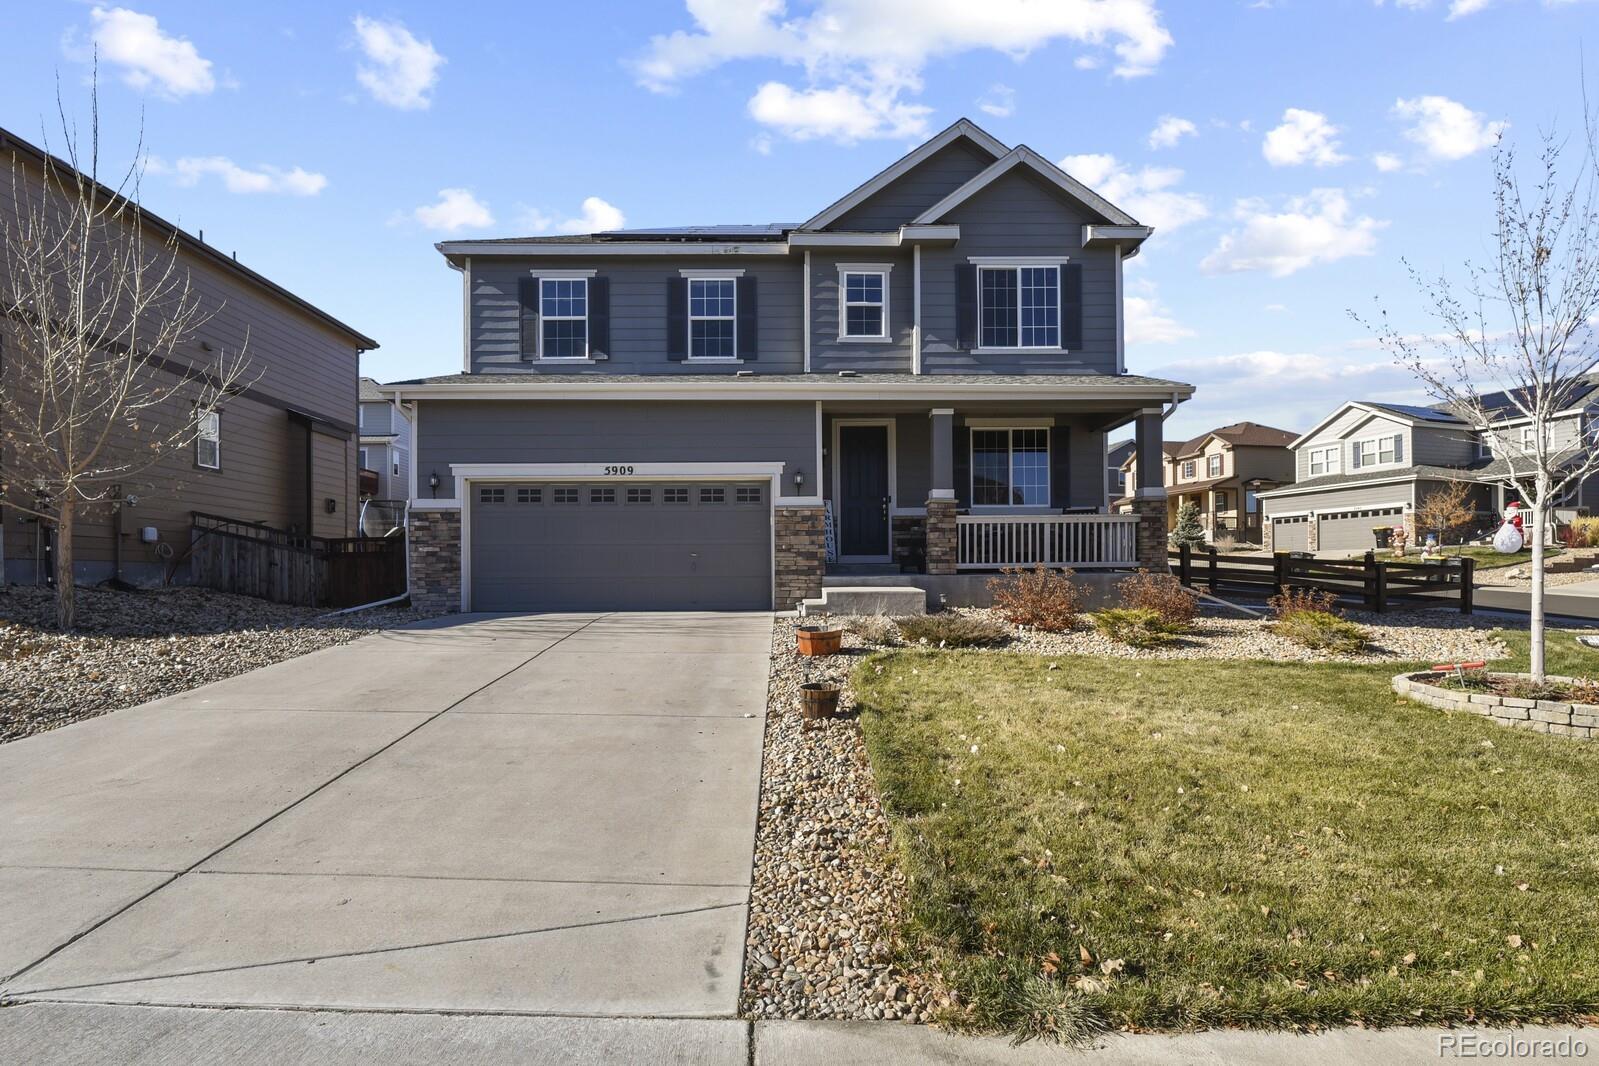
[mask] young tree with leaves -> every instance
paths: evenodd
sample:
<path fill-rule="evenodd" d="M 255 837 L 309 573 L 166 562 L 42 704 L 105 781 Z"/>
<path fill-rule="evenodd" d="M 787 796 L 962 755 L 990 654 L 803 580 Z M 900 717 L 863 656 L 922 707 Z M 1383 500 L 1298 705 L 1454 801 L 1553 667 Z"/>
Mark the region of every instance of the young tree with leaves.
<path fill-rule="evenodd" d="M 54 526 L 57 623 L 64 630 L 75 626 L 74 537 L 80 518 L 118 506 L 140 478 L 194 447 L 202 427 L 224 397 L 242 385 L 245 363 L 242 350 L 195 359 L 187 342 L 210 317 L 179 258 L 176 232 L 161 239 L 148 234 L 139 202 L 140 162 L 122 171 L 116 188 L 101 185 L 97 99 L 88 143 L 81 145 L 62 109 L 63 160 L 47 152 L 42 166 L 15 152 L 0 164 L 10 164 L 10 205 L 0 203 L 0 333 L 4 333 L 4 383 L 0 390 L 0 474 L 8 506 Z"/>
<path fill-rule="evenodd" d="M 1599 424 L 1584 415 L 1572 415 L 1587 399 L 1599 359 L 1593 326 L 1599 313 L 1599 167 L 1594 116 L 1586 107 L 1583 150 L 1574 167 L 1565 162 L 1568 145 L 1552 132 L 1543 135 L 1538 160 L 1524 178 L 1510 145 L 1496 145 L 1493 161 L 1494 227 L 1489 261 L 1466 264 L 1464 282 L 1425 278 L 1411 267 L 1427 308 L 1442 328 L 1440 334 L 1419 339 L 1397 330 L 1383 311 L 1375 330 L 1387 350 L 1457 415 L 1494 440 L 1494 452 L 1507 466 L 1500 483 L 1528 506 L 1531 547 L 1531 676 L 1540 681 L 1545 676 L 1544 535 L 1557 501 L 1599 469 Z M 1576 435 L 1563 443 L 1556 426 L 1577 426 Z M 1490 407 L 1484 394 L 1498 394 Z"/>

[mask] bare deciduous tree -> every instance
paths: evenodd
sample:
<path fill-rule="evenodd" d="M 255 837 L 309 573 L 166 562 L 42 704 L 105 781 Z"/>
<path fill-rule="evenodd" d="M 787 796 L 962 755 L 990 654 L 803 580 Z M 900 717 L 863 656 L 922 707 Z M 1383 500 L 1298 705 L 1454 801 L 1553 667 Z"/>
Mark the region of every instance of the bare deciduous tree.
<path fill-rule="evenodd" d="M 1494 149 L 1493 181 L 1494 227 L 1491 258 L 1485 263 L 1466 263 L 1464 283 L 1413 274 L 1429 311 L 1442 327 L 1441 335 L 1418 339 L 1397 331 L 1383 312 L 1375 329 L 1386 348 L 1435 396 L 1492 441 L 1495 456 L 1506 464 L 1500 483 L 1527 504 L 1532 555 L 1531 628 L 1531 673 L 1541 681 L 1545 672 L 1544 577 L 1545 532 L 1557 502 L 1599 468 L 1599 427 L 1591 417 L 1571 415 L 1585 403 L 1599 359 L 1593 327 L 1599 312 L 1599 172 L 1593 115 L 1585 109 L 1585 151 L 1573 174 L 1562 161 L 1567 146 L 1553 131 L 1543 135 L 1538 159 L 1524 180 L 1513 149 L 1503 142 Z"/>
<path fill-rule="evenodd" d="M 99 125 L 96 99 L 89 142 L 81 146 L 62 109 L 63 160 L 46 152 L 42 166 L 13 152 L 10 164 L 12 211 L 0 210 L 0 328 L 8 334 L 4 370 L 7 386 L 0 389 L 0 479 L 8 489 L 7 504 L 56 528 L 55 567 L 58 626 L 69 630 L 75 623 L 73 536 L 80 517 L 113 507 L 156 466 L 195 446 L 202 420 L 243 383 L 244 352 L 193 353 L 194 334 L 210 317 L 181 262 L 176 231 L 164 237 L 150 233 L 139 204 L 140 161 L 128 166 L 114 190 L 99 182 Z"/>
<path fill-rule="evenodd" d="M 1440 548 L 1445 544 L 1449 533 L 1473 521 L 1477 513 L 1470 501 L 1470 487 L 1461 481 L 1447 481 L 1439 488 L 1423 497 L 1415 512 L 1418 533 L 1432 532 L 1437 534 Z"/>

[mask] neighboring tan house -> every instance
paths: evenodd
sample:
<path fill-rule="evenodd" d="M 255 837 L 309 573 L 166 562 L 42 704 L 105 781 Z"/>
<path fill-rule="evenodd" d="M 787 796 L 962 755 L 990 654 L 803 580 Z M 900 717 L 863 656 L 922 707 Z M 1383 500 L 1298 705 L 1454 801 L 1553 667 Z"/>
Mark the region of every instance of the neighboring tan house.
<path fill-rule="evenodd" d="M 373 378 L 361 377 L 359 384 L 358 422 L 359 430 L 358 464 L 361 475 L 360 495 L 363 500 L 404 501 L 409 496 L 410 474 L 410 424 L 405 412 L 379 391 L 378 384 Z"/>
<path fill-rule="evenodd" d="M 1470 501 L 1479 516 L 1472 533 L 1491 532 L 1507 501 L 1507 489 L 1501 480 L 1510 472 L 1505 450 L 1531 446 L 1533 428 L 1501 392 L 1482 397 L 1485 408 L 1496 418 L 1491 428 L 1471 424 L 1443 405 L 1421 406 L 1361 401 L 1347 402 L 1293 443 L 1297 477 L 1294 485 L 1262 494 L 1267 522 L 1267 546 L 1276 550 L 1357 551 L 1375 546 L 1375 528 L 1405 527 L 1415 542 L 1415 511 L 1431 493 L 1454 481 L 1471 485 Z M 1572 457 L 1594 447 L 1599 423 L 1599 376 L 1593 376 L 1575 403 L 1552 424 L 1557 447 L 1569 447 Z M 1592 478 L 1571 490 L 1556 512 L 1565 518 L 1599 506 L 1599 480 Z"/>
<path fill-rule="evenodd" d="M 477 610 L 707 608 L 786 609 L 870 568 L 880 580 L 925 588 L 967 572 L 1040 562 L 1086 568 L 1165 567 L 1165 490 L 1156 481 L 1138 490 L 1139 515 L 1108 514 L 1105 434 L 1132 424 L 1139 453 L 1158 457 L 1163 409 L 1191 396 L 1192 386 L 1126 373 L 1122 321 L 1123 265 L 1152 231 L 1027 147 L 1010 147 L 963 119 L 802 223 L 649 229 L 571 236 L 445 241 L 438 250 L 463 276 L 465 343 L 462 372 L 383 386 L 411 414 L 415 442 L 411 509 L 413 594 L 423 603 Z"/>
<path fill-rule="evenodd" d="M 1167 489 L 1168 524 L 1175 525 L 1177 511 L 1183 503 L 1196 503 L 1207 540 L 1213 541 L 1219 536 L 1259 544 L 1263 534 L 1257 494 L 1294 481 L 1294 459 L 1288 447 L 1295 438 L 1294 433 L 1251 422 L 1241 422 L 1212 430 L 1182 443 L 1168 442 L 1163 446 L 1162 479 Z M 1137 456 L 1123 461 L 1128 482 L 1136 478 Z M 1120 508 L 1131 504 L 1130 498 L 1116 501 Z"/>
<path fill-rule="evenodd" d="M 248 362 L 244 385 L 222 403 L 192 450 L 129 478 L 126 493 L 138 499 L 117 519 L 111 512 L 81 514 L 76 530 L 75 571 L 78 582 L 93 583 L 115 576 L 138 584 L 183 579 L 193 511 L 320 536 L 353 536 L 356 516 L 356 425 L 358 356 L 378 343 L 211 246 L 146 210 L 140 221 L 153 244 L 176 234 L 178 260 L 210 317 L 172 358 L 174 374 L 186 355 L 203 364 L 211 350 L 244 351 Z M 6 581 L 44 581 L 54 529 L 11 508 L 0 506 L 0 568 Z M 42 191 L 45 154 L 36 146 L 0 129 L 0 220 L 11 221 L 18 196 L 35 197 Z M 15 359 L 0 364 L 0 374 L 18 371 Z M 6 321 L 0 317 L 0 351 L 6 345 Z M 71 172 L 65 161 L 52 161 L 59 173 Z"/>

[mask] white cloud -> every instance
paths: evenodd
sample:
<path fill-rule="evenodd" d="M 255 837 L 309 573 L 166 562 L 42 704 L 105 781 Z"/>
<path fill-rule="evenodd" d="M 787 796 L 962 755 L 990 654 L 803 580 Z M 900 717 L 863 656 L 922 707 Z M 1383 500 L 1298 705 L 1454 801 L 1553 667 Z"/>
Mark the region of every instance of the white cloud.
<path fill-rule="evenodd" d="M 530 234 L 540 234 L 553 231 L 565 234 L 583 234 L 609 231 L 622 228 L 625 224 L 625 215 L 621 210 L 598 196 L 589 196 L 582 201 L 580 214 L 573 217 L 561 219 L 534 208 L 521 208 L 518 215 L 519 224 Z"/>
<path fill-rule="evenodd" d="M 224 156 L 184 157 L 169 165 L 156 158 L 149 159 L 147 171 L 156 174 L 171 174 L 178 185 L 191 188 L 207 176 L 219 176 L 228 192 L 246 194 L 274 193 L 306 197 L 318 195 L 328 183 L 326 176 L 297 166 L 287 169 L 264 164 L 251 168 L 244 167 Z"/>
<path fill-rule="evenodd" d="M 1081 55 L 1074 59 L 1073 64 L 1076 69 L 1085 71 L 1097 69 L 1102 65 L 1101 61 L 1098 57 L 1091 55 Z"/>
<path fill-rule="evenodd" d="M 428 229 L 446 232 L 453 232 L 470 228 L 482 229 L 493 224 L 494 219 L 488 205 L 478 200 L 470 190 L 463 188 L 446 188 L 439 191 L 437 203 L 418 207 L 410 214 L 414 220 Z"/>
<path fill-rule="evenodd" d="M 379 102 L 400 109 L 427 109 L 431 103 L 429 94 L 439 79 L 439 69 L 447 61 L 427 40 L 419 40 L 399 21 L 371 19 L 358 14 L 353 21 L 359 45 L 367 62 L 357 66 L 357 79 Z"/>
<path fill-rule="evenodd" d="M 119 7 L 107 8 L 96 6 L 90 12 L 91 27 L 90 36 L 99 57 L 119 68 L 124 82 L 138 89 L 154 88 L 159 94 L 170 98 L 209 93 L 217 86 L 211 62 L 203 58 L 189 40 L 163 33 L 155 17 Z"/>
<path fill-rule="evenodd" d="M 1372 156 L 1373 165 L 1382 173 L 1390 173 L 1403 168 L 1403 160 L 1396 154 L 1384 152 L 1379 152 Z"/>
<path fill-rule="evenodd" d="M 1283 115 L 1282 123 L 1268 132 L 1263 139 L 1262 152 L 1267 161 L 1274 166 L 1294 166 L 1311 163 L 1319 167 L 1340 164 L 1348 159 L 1339 150 L 1341 146 L 1337 138 L 1340 129 L 1328 121 L 1324 114 L 1297 108 L 1288 108 Z"/>
<path fill-rule="evenodd" d="M 1450 0 L 1447 6 L 1447 20 L 1453 20 L 1476 14 L 1494 5 L 1499 0 Z M 1413 10 L 1421 10 L 1431 7 L 1433 0 L 1395 0 L 1395 6 L 1400 9 Z M 1556 7 L 1575 2 L 1575 0 L 1543 0 L 1543 7 Z M 1384 6 L 1384 0 L 1375 0 L 1376 6 Z"/>
<path fill-rule="evenodd" d="M 995 50 L 1018 59 L 1061 39 L 1114 53 L 1118 76 L 1133 77 L 1153 72 L 1173 43 L 1154 0 L 985 0 L 979 5 L 966 0 L 816 0 L 807 12 L 791 16 L 783 0 L 685 0 L 694 28 L 653 37 L 644 52 L 632 65 L 639 82 L 656 91 L 672 91 L 680 82 L 731 61 L 755 59 L 773 60 L 804 69 L 803 87 L 767 81 L 749 105 L 753 116 L 774 115 L 776 127 L 791 136 L 826 136 L 846 141 L 868 137 L 902 138 L 925 135 L 928 109 L 903 100 L 922 90 L 922 71 L 930 61 L 974 50 Z M 844 103 L 863 103 L 872 109 L 871 122 L 848 122 L 834 113 Z"/>
<path fill-rule="evenodd" d="M 977 101 L 977 107 L 985 113 L 995 117 L 1008 117 L 1015 112 L 1015 89 L 1003 84 L 994 84 L 986 95 Z"/>
<path fill-rule="evenodd" d="M 1378 232 L 1389 223 L 1366 216 L 1355 216 L 1345 191 L 1326 187 L 1290 200 L 1281 211 L 1272 211 L 1262 200 L 1239 200 L 1233 215 L 1242 225 L 1222 238 L 1215 249 L 1200 262 L 1201 270 L 1210 274 L 1251 271 L 1264 271 L 1281 278 L 1316 264 L 1328 263 L 1354 256 L 1371 255 L 1375 249 Z"/>
<path fill-rule="evenodd" d="M 1163 115 L 1147 138 L 1148 146 L 1153 149 L 1174 147 L 1185 136 L 1197 136 L 1197 126 L 1190 120 L 1170 115 Z"/>
<path fill-rule="evenodd" d="M 931 108 L 900 101 L 894 92 L 877 92 L 864 94 L 846 86 L 823 89 L 796 90 L 780 82 L 768 82 L 760 87 L 748 104 L 749 113 L 759 122 L 797 140 L 828 138 L 847 144 L 863 139 L 886 137 L 919 138 L 927 133 L 926 118 Z"/>
<path fill-rule="evenodd" d="M 1124 316 L 1127 343 L 1133 345 L 1171 343 L 1194 336 L 1194 331 L 1180 324 L 1171 314 L 1153 295 L 1145 296 L 1124 296 Z"/>
<path fill-rule="evenodd" d="M 1484 115 L 1472 111 L 1461 103 L 1438 94 L 1397 100 L 1391 112 L 1395 118 L 1412 124 L 1403 131 L 1406 137 L 1420 146 L 1429 158 L 1442 161 L 1459 160 L 1494 145 L 1508 124 L 1502 121 L 1487 121 Z"/>
<path fill-rule="evenodd" d="M 1143 223 L 1165 232 L 1207 217 L 1209 210 L 1203 198 L 1196 194 L 1178 191 L 1175 187 L 1185 175 L 1181 169 L 1168 167 L 1144 167 L 1136 171 L 1131 170 L 1109 153 L 1070 155 L 1057 162 L 1061 168 Z"/>

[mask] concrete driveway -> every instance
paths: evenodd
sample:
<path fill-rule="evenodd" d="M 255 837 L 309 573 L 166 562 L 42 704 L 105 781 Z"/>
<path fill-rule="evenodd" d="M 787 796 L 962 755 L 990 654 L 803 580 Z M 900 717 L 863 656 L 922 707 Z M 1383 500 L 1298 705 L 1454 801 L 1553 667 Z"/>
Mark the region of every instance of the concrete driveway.
<path fill-rule="evenodd" d="M 0 990 L 10 1000 L 519 1012 L 605 1016 L 733 1016 L 736 1011 L 757 802 L 770 627 L 769 615 L 620 615 L 463 616 L 381 634 L 0 748 Z"/>

